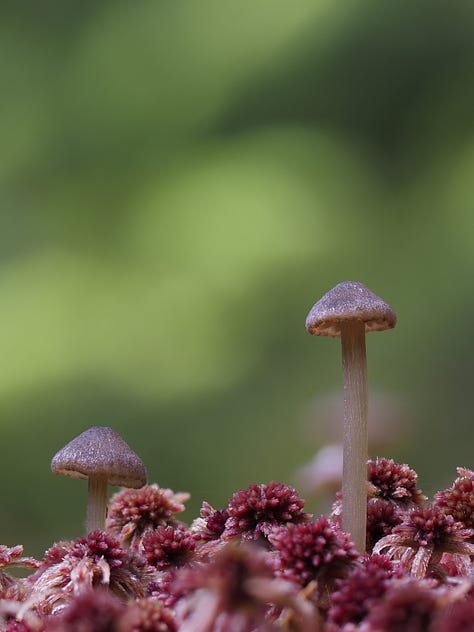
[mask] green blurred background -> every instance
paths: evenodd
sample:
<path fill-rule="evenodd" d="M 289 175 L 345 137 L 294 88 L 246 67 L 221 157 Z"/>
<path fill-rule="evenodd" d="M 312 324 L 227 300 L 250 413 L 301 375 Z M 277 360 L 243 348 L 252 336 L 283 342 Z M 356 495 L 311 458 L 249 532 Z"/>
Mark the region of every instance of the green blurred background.
<path fill-rule="evenodd" d="M 186 519 L 194 518 L 203 499 L 220 507 L 237 488 L 274 479 L 295 484 L 295 472 L 328 438 L 327 421 L 308 416 L 312 401 L 338 389 L 341 383 L 339 342 L 307 336 L 304 317 L 317 299 L 340 280 L 360 280 L 393 305 L 400 319 L 395 331 L 368 336 L 370 387 L 392 394 L 409 412 L 409 427 L 384 451 L 417 469 L 422 487 L 428 493 L 454 479 L 456 465 L 474 467 L 472 411 L 474 188 L 474 4 L 471 0 L 336 3 L 328 0 L 89 1 L 2 2 L 0 21 L 1 96 L 0 101 L 0 419 L 2 495 L 1 543 L 23 543 L 28 554 L 38 554 L 53 541 L 83 532 L 86 483 L 50 474 L 49 459 L 65 443 L 91 425 L 111 425 L 145 460 L 151 481 L 192 494 Z"/>

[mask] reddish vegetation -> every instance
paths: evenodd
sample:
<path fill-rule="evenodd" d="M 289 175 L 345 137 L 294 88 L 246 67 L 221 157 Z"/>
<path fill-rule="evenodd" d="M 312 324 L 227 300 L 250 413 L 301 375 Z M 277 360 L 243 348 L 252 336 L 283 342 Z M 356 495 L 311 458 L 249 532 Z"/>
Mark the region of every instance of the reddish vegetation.
<path fill-rule="evenodd" d="M 22 546 L 0 547 L 0 632 L 193 632 L 272 632 L 283 631 L 304 632 L 375 631 L 454 632 L 470 629 L 474 607 L 474 532 L 472 528 L 474 473 L 461 468 L 452 488 L 436 493 L 434 503 L 428 504 L 418 487 L 416 472 L 387 458 L 368 463 L 367 551 L 357 551 L 340 526 L 340 500 L 335 503 L 332 515 L 315 518 L 304 512 L 304 501 L 293 488 L 282 483 L 255 484 L 236 492 L 225 506 L 217 510 L 204 502 L 200 516 L 189 527 L 177 519 L 187 495 L 150 485 L 138 490 L 123 490 L 112 497 L 106 531 L 97 530 L 75 540 L 59 542 L 48 549 L 40 562 L 24 556 Z M 17 579 L 8 570 L 15 565 L 36 569 L 28 578 Z"/>

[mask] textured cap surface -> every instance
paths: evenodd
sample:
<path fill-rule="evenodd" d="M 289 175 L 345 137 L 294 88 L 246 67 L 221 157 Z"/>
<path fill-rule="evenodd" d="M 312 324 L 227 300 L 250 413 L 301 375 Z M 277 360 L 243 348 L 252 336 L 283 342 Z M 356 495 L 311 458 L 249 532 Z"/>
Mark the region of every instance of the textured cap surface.
<path fill-rule="evenodd" d="M 306 327 L 309 333 L 316 335 L 334 337 L 341 337 L 341 323 L 356 320 L 365 322 L 365 332 L 374 331 L 380 331 L 393 328 L 396 324 L 396 314 L 390 306 L 361 283 L 352 281 L 347 281 L 339 284 L 323 296 L 311 309 L 306 320 Z"/>
<path fill-rule="evenodd" d="M 145 466 L 139 457 L 117 433 L 108 427 L 91 427 L 71 441 L 54 456 L 51 462 L 52 473 L 67 475 L 77 478 L 88 478 L 92 476 L 106 476 L 110 484 L 134 488 L 138 488 L 146 484 L 147 476 Z"/>

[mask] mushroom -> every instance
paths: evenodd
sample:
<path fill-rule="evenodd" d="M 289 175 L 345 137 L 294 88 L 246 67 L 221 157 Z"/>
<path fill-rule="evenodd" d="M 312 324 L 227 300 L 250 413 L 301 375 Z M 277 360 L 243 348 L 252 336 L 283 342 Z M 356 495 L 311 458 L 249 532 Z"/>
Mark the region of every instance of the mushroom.
<path fill-rule="evenodd" d="M 367 499 L 367 417 L 368 413 L 367 372 L 365 337 L 366 332 L 390 329 L 396 325 L 396 314 L 390 306 L 359 282 L 347 281 L 339 284 L 322 297 L 312 308 L 306 320 L 306 328 L 311 335 L 341 337 L 344 390 L 342 516 L 342 528 L 349 533 L 357 549 L 365 552 Z"/>
<path fill-rule="evenodd" d="M 88 533 L 96 529 L 104 530 L 107 506 L 107 484 L 135 488 L 139 488 L 146 484 L 147 478 L 146 469 L 142 461 L 137 455 L 117 433 L 110 428 L 96 426 L 88 429 L 71 441 L 55 454 L 51 462 L 51 468 L 54 474 L 71 476 L 75 478 L 88 479 L 88 490 L 86 520 L 86 529 Z"/>

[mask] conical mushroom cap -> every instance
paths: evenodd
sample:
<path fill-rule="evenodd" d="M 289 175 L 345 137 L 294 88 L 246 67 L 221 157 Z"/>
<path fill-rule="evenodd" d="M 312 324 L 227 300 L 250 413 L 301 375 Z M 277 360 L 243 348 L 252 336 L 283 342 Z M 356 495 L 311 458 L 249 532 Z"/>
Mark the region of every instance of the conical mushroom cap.
<path fill-rule="evenodd" d="M 139 488 L 146 484 L 147 479 L 146 468 L 139 457 L 117 433 L 108 427 L 91 427 L 64 446 L 52 459 L 51 466 L 53 473 L 67 475 L 72 477 L 85 479 L 91 476 L 106 476 L 109 484 L 134 488 Z"/>
<path fill-rule="evenodd" d="M 306 327 L 309 333 L 313 335 L 336 337 L 341 337 L 341 323 L 356 320 L 365 322 L 365 332 L 380 331 L 393 328 L 396 324 L 397 319 L 394 311 L 390 306 L 361 283 L 352 281 L 347 281 L 339 284 L 323 296 L 311 309 L 306 320 Z"/>

